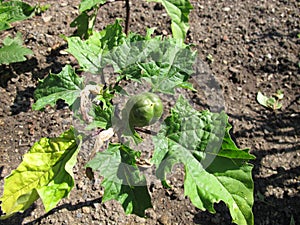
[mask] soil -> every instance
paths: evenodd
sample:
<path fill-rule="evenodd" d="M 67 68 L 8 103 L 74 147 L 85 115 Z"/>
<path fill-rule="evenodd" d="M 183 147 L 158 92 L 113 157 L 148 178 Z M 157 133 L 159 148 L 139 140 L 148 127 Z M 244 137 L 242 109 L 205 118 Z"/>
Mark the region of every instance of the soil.
<path fill-rule="evenodd" d="M 191 27 L 186 42 L 195 44 L 201 60 L 206 61 L 215 78 L 220 82 L 224 97 L 226 111 L 233 126 L 233 134 L 239 147 L 248 148 L 257 158 L 251 162 L 254 166 L 253 173 L 255 188 L 254 194 L 255 200 L 253 209 L 256 225 L 277 225 L 300 224 L 300 81 L 300 47 L 299 28 L 300 2 L 296 0 L 251 0 L 237 1 L 212 0 L 208 1 L 192 1 L 194 8 L 190 16 Z M 67 47 L 66 43 L 59 35 L 71 35 L 75 30 L 68 25 L 78 14 L 79 0 L 46 1 L 38 0 L 40 4 L 52 4 L 48 11 L 22 22 L 15 23 L 13 28 L 0 34 L 1 38 L 21 32 L 27 45 L 35 53 L 25 62 L 0 67 L 0 90 L 1 94 L 0 105 L 0 190 L 2 194 L 4 178 L 21 162 L 22 156 L 39 138 L 57 136 L 68 128 L 73 123 L 70 111 L 63 103 L 54 108 L 48 107 L 43 111 L 33 111 L 30 105 L 34 102 L 33 93 L 39 79 L 44 78 L 49 72 L 58 73 L 66 63 L 77 66 L 76 60 L 64 51 Z M 79 153 L 78 164 L 74 169 L 76 184 L 69 197 L 61 201 L 58 206 L 46 214 L 40 200 L 22 214 L 18 214 L 9 219 L 0 221 L 0 225 L 25 224 L 163 224 L 231 224 L 231 217 L 224 203 L 215 204 L 216 214 L 201 211 L 193 206 L 188 198 L 183 196 L 182 173 L 180 167 L 175 170 L 171 180 L 173 188 L 169 190 L 164 189 L 159 183 L 150 188 L 154 208 L 147 211 L 147 218 L 142 218 L 132 215 L 126 216 L 118 203 L 113 201 L 102 203 L 101 198 L 103 191 L 99 186 L 91 183 L 84 173 L 85 153 Z M 160 4 L 143 1 L 132 1 L 130 31 L 145 34 L 145 27 L 157 27 L 156 34 L 170 35 L 170 20 Z M 124 2 L 117 1 L 101 8 L 97 21 L 96 28 L 101 29 L 114 22 L 115 18 L 125 18 Z M 270 96 L 278 90 L 283 90 L 282 109 L 274 111 L 265 108 L 256 102 L 256 95 L 258 91 Z M 37 1 L 26 1 L 33 4 Z"/>

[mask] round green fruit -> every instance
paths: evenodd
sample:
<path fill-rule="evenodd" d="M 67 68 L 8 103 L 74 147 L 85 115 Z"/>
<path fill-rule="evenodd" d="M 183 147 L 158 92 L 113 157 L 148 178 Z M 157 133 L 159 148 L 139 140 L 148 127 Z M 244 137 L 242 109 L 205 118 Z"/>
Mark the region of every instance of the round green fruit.
<path fill-rule="evenodd" d="M 163 112 L 163 105 L 161 100 L 156 94 L 148 92 L 147 92 L 136 95 L 130 98 L 126 104 L 126 110 L 129 116 L 129 123 L 131 127 L 142 127 L 147 126 L 153 124 L 158 121 L 161 117 Z"/>

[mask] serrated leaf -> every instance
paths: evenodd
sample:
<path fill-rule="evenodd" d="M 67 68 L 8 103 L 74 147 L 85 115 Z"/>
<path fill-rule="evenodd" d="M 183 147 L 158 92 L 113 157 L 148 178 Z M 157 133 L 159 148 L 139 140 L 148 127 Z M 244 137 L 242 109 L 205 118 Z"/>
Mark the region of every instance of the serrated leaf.
<path fill-rule="evenodd" d="M 191 84 L 187 81 L 189 77 L 193 72 L 193 65 L 195 62 L 196 52 L 191 51 L 189 47 L 173 39 L 164 39 L 166 40 L 155 39 L 133 42 L 127 39 L 126 39 L 123 44 L 113 49 L 109 54 L 105 55 L 103 60 L 105 63 L 113 66 L 116 72 L 120 73 L 123 78 L 139 81 L 142 79 L 151 84 L 152 88 L 152 91 L 157 92 L 170 93 L 174 93 L 174 88 L 179 87 L 188 88 L 194 90 Z"/>
<path fill-rule="evenodd" d="M 155 149 L 152 161 L 157 165 L 157 175 L 165 184 L 166 176 L 176 163 L 183 163 L 185 171 L 184 189 L 185 195 L 189 197 L 194 205 L 201 210 L 208 210 L 214 214 L 214 204 L 223 201 L 229 209 L 234 223 L 245 225 L 250 225 L 254 223 L 252 211 L 253 201 L 253 182 L 251 173 L 252 165 L 248 164 L 246 161 L 255 157 L 249 154 L 247 149 L 243 150 L 238 149 L 232 140 L 229 134 L 230 125 L 227 123 L 228 117 L 224 112 L 218 113 L 212 113 L 208 111 L 199 112 L 193 109 L 186 100 L 180 97 L 171 112 L 171 116 L 165 120 L 165 124 L 162 129 L 154 139 Z"/>
<path fill-rule="evenodd" d="M 6 37 L 3 41 L 3 47 L 0 48 L 0 64 L 7 64 L 17 62 L 21 62 L 26 60 L 25 54 L 26 55 L 31 55 L 33 54 L 32 50 L 22 46 L 23 44 L 22 37 L 21 33 L 17 33 L 16 37 L 12 39 L 10 37 Z"/>
<path fill-rule="evenodd" d="M 66 65 L 59 74 L 50 74 L 44 79 L 40 81 L 34 93 L 34 97 L 38 100 L 31 106 L 35 110 L 39 110 L 43 108 L 48 104 L 52 106 L 56 104 L 57 100 L 61 99 L 71 106 L 80 95 L 83 88 L 83 78 L 78 76 L 70 65 Z"/>
<path fill-rule="evenodd" d="M 89 10 L 98 5 L 103 4 L 108 0 L 82 0 L 80 4 L 79 9 L 80 13 L 82 13 L 84 11 Z"/>
<path fill-rule="evenodd" d="M 101 63 L 102 58 L 102 54 L 109 51 L 114 47 L 122 43 L 123 39 L 125 38 L 125 34 L 122 32 L 122 28 L 120 24 L 120 20 L 116 20 L 115 24 L 109 25 L 104 29 L 100 32 L 94 32 L 88 39 L 84 41 L 77 37 L 67 37 L 68 45 L 68 51 L 77 59 L 79 64 L 84 71 L 88 71 L 95 74 L 100 73 L 103 67 Z"/>
<path fill-rule="evenodd" d="M 93 121 L 85 128 L 88 130 L 90 130 L 96 128 L 101 128 L 106 129 L 112 126 L 111 121 L 111 116 L 112 118 L 114 108 L 112 106 L 106 109 L 102 109 L 104 108 L 98 105 L 93 105 L 91 112 L 90 110 L 90 115 L 93 119 Z"/>
<path fill-rule="evenodd" d="M 81 142 L 81 138 L 75 136 L 73 128 L 63 133 L 60 137 L 54 138 L 43 138 L 34 144 L 28 153 L 23 156 L 23 160 L 17 169 L 13 170 L 9 176 L 5 178 L 4 189 L 3 195 L 0 199 L 1 203 L 1 211 L 6 214 L 0 216 L 1 220 L 11 216 L 17 212 L 22 212 L 27 209 L 30 205 L 40 197 L 47 212 L 56 206 L 56 205 L 62 198 L 67 197 L 74 185 L 74 181 L 72 169 L 76 162 L 76 157 L 80 148 Z"/>
<path fill-rule="evenodd" d="M 96 95 L 94 101 L 98 103 L 94 104 L 92 104 L 91 109 L 88 113 L 88 117 L 90 118 L 91 124 L 90 122 L 86 128 L 88 130 L 90 130 L 96 128 L 100 128 L 107 129 L 111 127 L 112 125 L 112 116 L 114 113 L 114 107 L 112 103 L 112 100 L 114 96 L 114 92 L 119 90 L 116 90 L 111 88 L 107 88 L 103 90 L 103 88 L 98 92 L 100 93 L 95 93 Z M 83 102 L 83 96 L 81 96 L 81 102 Z M 81 105 L 81 108 L 89 108 L 87 107 L 82 107 Z"/>
<path fill-rule="evenodd" d="M 12 26 L 9 25 L 14 22 L 24 20 L 32 16 L 33 12 L 34 12 L 35 8 L 24 2 L 20 1 L 9 1 L 5 2 L 0 2 L 0 31 L 8 29 Z"/>
<path fill-rule="evenodd" d="M 140 152 L 137 152 L 122 144 L 110 144 L 107 150 L 103 152 L 99 152 L 86 166 L 98 171 L 104 179 L 101 185 L 105 188 L 105 190 L 102 201 L 103 202 L 114 199 L 120 202 L 122 205 L 126 214 L 135 214 L 139 216 L 144 216 L 146 209 L 152 207 L 151 203 L 151 199 L 147 189 L 145 177 L 141 175 L 136 164 L 136 158 L 140 156 Z"/>
<path fill-rule="evenodd" d="M 189 1 L 187 0 L 149 0 L 147 1 L 154 2 L 158 2 L 162 4 L 165 8 L 167 12 L 171 19 L 171 27 L 173 36 L 175 39 L 179 39 L 183 41 L 185 40 L 186 35 L 189 28 L 189 14 L 190 12 L 193 8 Z"/>

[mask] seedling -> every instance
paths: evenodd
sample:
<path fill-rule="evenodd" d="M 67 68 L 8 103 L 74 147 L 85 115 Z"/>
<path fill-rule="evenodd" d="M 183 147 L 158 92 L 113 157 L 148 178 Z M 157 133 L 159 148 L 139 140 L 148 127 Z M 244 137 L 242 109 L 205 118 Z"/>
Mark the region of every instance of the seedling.
<path fill-rule="evenodd" d="M 278 90 L 277 92 L 272 95 L 275 97 L 268 97 L 264 95 L 259 91 L 257 94 L 257 99 L 258 103 L 267 108 L 269 108 L 275 111 L 281 108 L 282 106 L 281 100 L 283 99 L 284 95 L 282 90 Z"/>

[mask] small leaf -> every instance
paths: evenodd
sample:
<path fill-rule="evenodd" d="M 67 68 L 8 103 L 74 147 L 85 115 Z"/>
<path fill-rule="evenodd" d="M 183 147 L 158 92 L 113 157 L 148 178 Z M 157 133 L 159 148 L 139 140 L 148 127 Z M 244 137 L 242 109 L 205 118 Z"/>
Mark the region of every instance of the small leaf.
<path fill-rule="evenodd" d="M 276 99 L 273 97 L 268 97 L 264 96 L 260 91 L 257 94 L 257 99 L 258 103 L 265 107 L 275 110 L 279 109 L 283 106 L 282 105 L 279 101 L 280 100 L 283 98 L 283 93 L 280 92 L 282 91 L 279 91 L 275 94 L 274 95 L 278 98 Z"/>
<path fill-rule="evenodd" d="M 21 1 L 10 1 L 2 2 L 1 0 L 0 5 L 0 31 L 8 29 L 11 27 L 10 24 L 17 21 L 21 21 L 26 19 L 32 16 L 33 12 L 35 11 L 35 7 L 33 7 L 26 3 Z"/>
<path fill-rule="evenodd" d="M 57 100 L 61 99 L 71 106 L 80 95 L 81 91 L 83 88 L 83 78 L 80 78 L 75 72 L 70 65 L 66 65 L 59 74 L 50 74 L 44 79 L 40 81 L 34 93 L 34 97 L 38 100 L 31 106 L 35 110 L 39 110 L 43 108 L 48 104 L 52 106 L 56 104 Z"/>
<path fill-rule="evenodd" d="M 16 37 L 12 39 L 10 37 L 6 37 L 3 41 L 3 44 L 4 46 L 0 48 L 0 64 L 8 64 L 16 62 L 21 62 L 26 60 L 25 54 L 26 55 L 31 55 L 33 54 L 32 50 L 22 46 L 23 44 L 22 37 L 21 33 L 17 33 Z"/>
<path fill-rule="evenodd" d="M 171 18 L 171 23 L 172 33 L 174 38 L 177 39 L 184 41 L 188 30 L 189 28 L 189 14 L 190 12 L 193 8 L 189 1 L 187 0 L 149 0 L 147 1 L 157 2 L 161 3 L 165 8 L 168 14 Z"/>
<path fill-rule="evenodd" d="M 284 94 L 282 90 L 278 90 L 275 95 L 278 100 L 282 100 L 284 96 Z"/>
<path fill-rule="evenodd" d="M 62 198 L 67 197 L 74 185 L 74 181 L 72 169 L 76 162 L 76 157 L 80 148 L 81 142 L 81 138 L 75 136 L 73 128 L 63 133 L 60 137 L 54 138 L 43 138 L 34 144 L 28 153 L 23 156 L 23 160 L 16 170 L 13 170 L 9 176 L 5 178 L 4 189 L 3 195 L 0 199 L 1 203 L 1 209 L 4 214 L 0 218 L 3 219 L 10 217 L 15 213 L 24 211 L 35 201 L 40 197 L 47 212 L 56 206 L 56 205 Z"/>
<path fill-rule="evenodd" d="M 103 152 L 99 152 L 86 166 L 98 171 L 104 179 L 101 185 L 105 188 L 105 190 L 102 201 L 105 202 L 114 199 L 120 202 L 124 209 L 126 214 L 135 214 L 139 216 L 145 216 L 145 209 L 152 207 L 151 200 L 147 187 L 147 184 L 144 176 L 140 175 L 139 169 L 136 164 L 136 158 L 140 156 L 140 152 L 137 152 L 122 144 L 110 144 L 107 150 Z"/>
<path fill-rule="evenodd" d="M 90 35 L 90 28 L 91 30 L 90 23 L 90 16 L 85 12 L 83 12 L 71 22 L 70 27 L 77 27 L 76 33 L 75 36 L 77 36 L 81 38 L 81 39 L 86 38 L 88 38 Z"/>
<path fill-rule="evenodd" d="M 258 103 L 265 107 L 269 108 L 270 106 L 268 102 L 269 100 L 269 98 L 264 95 L 259 91 L 257 94 L 257 99 Z"/>
<path fill-rule="evenodd" d="M 82 0 L 80 4 L 79 9 L 80 13 L 85 12 L 83 11 L 89 10 L 98 5 L 103 4 L 108 1 L 106 0 Z"/>

